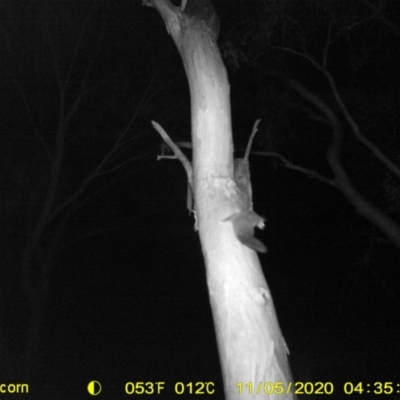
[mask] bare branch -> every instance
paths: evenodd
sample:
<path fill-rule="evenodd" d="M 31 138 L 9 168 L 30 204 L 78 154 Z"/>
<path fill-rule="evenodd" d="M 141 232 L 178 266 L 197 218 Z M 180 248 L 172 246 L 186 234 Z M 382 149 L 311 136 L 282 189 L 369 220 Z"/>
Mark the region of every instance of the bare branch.
<path fill-rule="evenodd" d="M 336 101 L 346 120 L 350 126 L 355 137 L 371 151 L 388 169 L 400 179 L 400 168 L 390 160 L 380 149 L 361 133 L 359 126 L 352 117 L 340 94 L 339 93 L 334 79 L 327 69 L 322 66 L 318 63 L 310 56 L 285 47 L 275 46 L 275 47 L 297 55 L 306 59 L 326 77 L 329 83 L 331 90 Z M 321 107 L 321 102 L 319 98 L 318 103 Z M 315 98 L 312 102 L 315 104 Z M 303 89 L 302 94 L 305 93 Z M 326 113 L 326 108 L 324 113 Z"/>
<path fill-rule="evenodd" d="M 150 154 L 153 153 L 153 149 L 148 151 L 140 155 L 135 157 L 131 157 L 127 160 L 126 160 L 111 168 L 104 170 L 100 171 L 96 174 L 96 178 L 116 171 L 124 167 L 130 163 L 141 159 L 144 158 Z"/>
<path fill-rule="evenodd" d="M 343 167 L 340 160 L 340 155 L 343 133 L 342 126 L 334 113 L 321 99 L 311 93 L 304 87 L 300 83 L 292 81 L 292 86 L 301 94 L 321 111 L 331 123 L 333 139 L 327 153 L 328 162 L 335 177 L 335 185 L 343 194 L 351 204 L 353 204 L 360 213 L 362 215 L 378 228 L 400 249 L 400 228 L 395 221 L 388 217 L 379 209 L 370 202 L 356 189 L 346 171 Z"/>
<path fill-rule="evenodd" d="M 59 65 L 57 61 L 57 56 L 55 50 L 53 41 L 50 34 L 48 25 L 49 24 L 45 23 L 42 25 L 46 25 L 46 32 L 50 45 L 53 58 L 53 63 L 55 72 L 56 80 L 58 84 L 60 95 L 64 92 L 64 88 L 60 72 Z"/>
<path fill-rule="evenodd" d="M 50 150 L 46 144 L 42 136 L 39 132 L 37 128 L 36 124 L 31 111 L 31 108 L 28 103 L 25 93 L 23 89 L 19 83 L 14 77 L 13 80 L 19 91 L 21 95 L 23 101 L 30 121 L 34 132 L 36 137 L 44 148 L 47 156 L 50 161 L 52 160 L 52 156 Z"/>
<path fill-rule="evenodd" d="M 80 30 L 78 39 L 75 47 L 74 50 L 72 58 L 68 71 L 67 76 L 64 83 L 65 87 L 67 87 L 70 81 L 70 80 L 74 66 L 75 65 L 79 50 L 80 50 L 82 38 L 83 38 L 86 27 L 94 7 L 95 7 L 95 3 L 93 3 L 93 5 L 87 15 L 83 24 L 82 25 Z"/>
<path fill-rule="evenodd" d="M 68 110 L 65 116 L 61 122 L 62 122 L 63 130 L 66 131 L 75 114 L 78 110 L 80 106 L 80 105 L 85 97 L 85 94 L 83 90 L 81 90 L 71 106 Z M 63 116 L 64 114 L 64 110 L 61 114 Z"/>
<path fill-rule="evenodd" d="M 255 135 L 256 134 L 258 130 L 258 126 L 261 120 L 262 119 L 257 119 L 254 124 L 252 132 L 249 138 L 245 153 L 243 159 L 248 160 L 252 145 Z"/>
<path fill-rule="evenodd" d="M 370 2 L 366 1 L 363 3 L 367 5 L 375 12 L 369 16 L 368 16 L 361 20 L 355 22 L 342 29 L 338 34 L 339 36 L 343 31 L 348 31 L 354 28 L 359 25 L 364 23 L 371 19 L 372 19 L 378 16 L 378 15 L 381 11 L 383 7 L 383 1 L 379 2 L 380 6 L 377 8 L 373 6 Z"/>
<path fill-rule="evenodd" d="M 106 227 L 102 228 L 94 229 L 91 231 L 76 237 L 75 237 L 67 242 L 63 243 L 62 246 L 58 247 L 56 251 L 58 253 L 66 249 L 83 240 L 94 236 L 103 234 L 120 229 L 123 227 L 127 227 L 131 225 L 140 218 L 137 216 L 121 223 Z"/>
<path fill-rule="evenodd" d="M 190 187 L 193 187 L 192 183 L 193 181 L 193 173 L 191 164 L 184 154 L 180 149 L 172 140 L 163 128 L 156 122 L 152 121 L 153 126 L 158 132 L 163 139 L 168 145 L 174 153 L 176 158 L 180 160 L 186 172 Z M 162 158 L 166 158 L 164 155 Z"/>
<path fill-rule="evenodd" d="M 97 45 L 96 48 L 92 54 L 89 62 L 87 68 L 86 68 L 81 81 L 81 90 L 85 92 L 85 91 L 88 92 L 93 90 L 99 85 L 93 85 L 91 89 L 85 90 L 86 82 L 92 70 L 94 63 L 99 52 L 101 47 L 104 34 L 105 30 L 105 23 L 103 23 L 100 34 L 97 41 Z M 100 81 L 99 84 L 103 83 L 104 82 Z M 90 11 L 89 15 L 92 12 Z M 85 23 L 86 25 L 86 20 Z"/>
<path fill-rule="evenodd" d="M 323 59 L 322 64 L 324 68 L 326 68 L 327 62 L 328 50 L 331 43 L 332 30 L 334 22 L 335 21 L 331 21 L 328 28 L 328 33 L 325 46 L 323 52 Z"/>
<path fill-rule="evenodd" d="M 107 170 L 103 169 L 111 160 L 125 142 L 123 140 L 136 118 L 140 110 L 148 100 L 148 93 L 152 85 L 154 79 L 154 75 L 148 86 L 142 98 L 142 99 L 125 128 L 121 133 L 111 149 L 103 158 L 90 174 L 88 174 L 79 187 L 72 195 L 55 209 L 52 214 L 52 218 L 53 218 L 82 194 L 91 181 L 100 176 L 117 170 L 135 159 L 132 158 Z M 75 104 L 79 103 L 81 97 L 77 97 Z"/>
<path fill-rule="evenodd" d="M 362 134 L 358 125 L 352 117 L 348 109 L 338 91 L 334 79 L 328 71 L 324 69 L 323 72 L 327 78 L 330 84 L 334 97 L 347 121 L 349 124 L 355 137 L 363 144 L 394 174 L 400 179 L 400 171 L 399 167 L 395 164 L 373 143 L 366 137 Z"/>
<path fill-rule="evenodd" d="M 161 156 L 157 157 L 157 160 L 163 159 L 179 159 L 184 167 L 187 175 L 188 180 L 187 193 L 187 206 L 190 215 L 193 211 L 193 170 L 191 164 L 184 154 L 177 145 L 171 140 L 169 136 L 165 131 L 159 124 L 154 121 L 151 122 L 153 126 L 159 133 L 164 140 L 174 153 L 174 156 Z M 183 147 L 188 147 L 186 142 L 180 142 L 180 144 L 184 143 Z M 197 230 L 197 222 L 194 230 Z M 188 143 L 189 147 L 191 148 L 191 143 Z"/>
<path fill-rule="evenodd" d="M 280 154 L 275 152 L 270 152 L 266 151 L 264 152 L 252 152 L 252 154 L 279 158 L 287 168 L 298 171 L 312 178 L 318 179 L 320 181 L 330 185 L 337 188 L 337 184 L 336 184 L 335 180 L 327 178 L 323 176 L 319 173 L 317 171 L 302 167 L 298 165 L 292 163 L 286 158 Z"/>

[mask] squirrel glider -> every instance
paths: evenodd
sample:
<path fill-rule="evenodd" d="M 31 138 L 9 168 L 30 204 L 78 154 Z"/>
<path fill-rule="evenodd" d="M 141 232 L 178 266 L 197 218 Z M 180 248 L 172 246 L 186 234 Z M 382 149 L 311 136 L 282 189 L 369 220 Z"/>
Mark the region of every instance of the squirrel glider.
<path fill-rule="evenodd" d="M 251 186 L 249 164 L 248 160 L 253 139 L 260 121 L 258 119 L 255 124 L 251 135 L 243 158 L 234 160 L 234 178 L 238 201 L 239 211 L 229 216 L 224 221 L 232 223 L 234 232 L 238 240 L 244 245 L 258 252 L 267 253 L 267 248 L 261 241 L 254 237 L 254 228 L 263 229 L 265 220 L 253 211 L 252 196 L 252 190 Z M 157 159 L 174 159 L 178 158 L 182 163 L 186 171 L 188 178 L 188 194 L 187 205 L 190 213 L 193 211 L 193 199 L 192 195 L 193 181 L 193 173 L 191 164 L 179 148 L 191 148 L 191 142 L 180 142 L 174 143 L 169 137 L 162 127 L 157 123 L 152 120 L 152 125 L 160 134 L 170 149 L 174 152 L 173 156 L 165 156 L 166 148 L 162 147 L 162 155 Z"/>
<path fill-rule="evenodd" d="M 256 214 L 254 211 L 250 210 L 251 211 L 242 212 L 234 214 L 227 218 L 226 221 L 232 221 L 234 231 L 237 238 L 242 244 L 258 252 L 265 253 L 267 252 L 267 248 L 261 241 L 254 237 L 254 228 L 257 227 L 263 230 L 265 219 Z"/>
<path fill-rule="evenodd" d="M 265 253 L 267 252 L 267 248 L 261 241 L 254 237 L 254 230 L 256 227 L 263 230 L 265 219 L 260 216 L 253 211 L 252 193 L 249 164 L 248 160 L 253 139 L 257 130 L 260 120 L 257 120 L 255 124 L 251 135 L 243 159 L 234 159 L 234 179 L 237 189 L 241 211 L 231 215 L 224 221 L 228 221 L 232 222 L 234 232 L 238 240 L 244 245 L 258 252 Z"/>

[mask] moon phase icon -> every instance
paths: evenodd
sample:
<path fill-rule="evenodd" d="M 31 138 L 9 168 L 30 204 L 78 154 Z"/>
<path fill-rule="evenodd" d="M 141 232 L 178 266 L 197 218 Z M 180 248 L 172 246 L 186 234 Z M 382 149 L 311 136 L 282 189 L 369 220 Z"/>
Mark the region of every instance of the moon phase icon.
<path fill-rule="evenodd" d="M 91 395 L 96 396 L 99 394 L 100 394 L 102 388 L 100 382 L 96 381 L 92 381 L 88 383 L 87 389 L 88 391 Z"/>

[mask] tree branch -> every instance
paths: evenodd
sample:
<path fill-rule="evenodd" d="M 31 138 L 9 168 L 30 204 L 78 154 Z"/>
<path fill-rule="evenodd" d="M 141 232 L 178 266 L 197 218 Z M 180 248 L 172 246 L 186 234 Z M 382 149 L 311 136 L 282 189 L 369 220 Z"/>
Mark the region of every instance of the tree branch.
<path fill-rule="evenodd" d="M 342 126 L 333 111 L 319 98 L 310 92 L 298 82 L 292 81 L 292 86 L 304 97 L 317 107 L 326 117 L 329 121 L 332 128 L 333 139 L 327 153 L 328 162 L 335 177 L 335 185 L 343 194 L 351 204 L 353 204 L 360 213 L 362 215 L 377 227 L 400 249 L 400 228 L 395 221 L 388 217 L 379 209 L 371 203 L 356 189 L 347 173 L 343 167 L 340 160 L 340 156 L 343 134 Z"/>
<path fill-rule="evenodd" d="M 298 171 L 309 176 L 311 178 L 313 178 L 337 188 L 337 184 L 336 184 L 335 180 L 327 178 L 323 176 L 319 173 L 317 171 L 302 167 L 298 165 L 292 163 L 286 158 L 280 154 L 275 152 L 262 151 L 258 152 L 252 152 L 252 154 L 279 158 L 282 162 L 286 168 Z"/>
<path fill-rule="evenodd" d="M 254 124 L 252 132 L 249 138 L 245 153 L 243 159 L 248 160 L 254 138 L 258 130 L 258 126 L 261 121 L 261 119 L 257 119 Z"/>
<path fill-rule="evenodd" d="M 30 121 L 35 135 L 45 150 L 45 152 L 49 160 L 52 161 L 52 156 L 49 148 L 45 142 L 43 137 L 39 132 L 36 125 L 33 115 L 31 111 L 31 107 L 29 105 L 24 91 L 22 87 L 19 83 L 14 77 L 13 80 L 19 91 L 21 95 L 23 101 Z"/>
<path fill-rule="evenodd" d="M 350 126 L 354 136 L 376 156 L 388 169 L 400 179 L 400 168 L 389 159 L 380 149 L 361 133 L 359 126 L 352 117 L 348 109 L 338 91 L 335 81 L 332 76 L 328 71 L 328 70 L 315 61 L 311 56 L 285 47 L 277 46 L 273 46 L 275 47 L 299 56 L 304 58 L 307 60 L 325 76 L 330 86 L 333 95 L 346 120 Z"/>
<path fill-rule="evenodd" d="M 185 169 L 190 187 L 193 188 L 193 173 L 191 163 L 180 149 L 172 140 L 163 128 L 156 122 L 152 121 L 152 125 L 175 154 L 174 159 L 179 159 Z M 167 156 L 158 156 L 158 160 L 165 158 L 172 158 Z"/>
<path fill-rule="evenodd" d="M 154 75 L 148 86 L 145 93 L 144 93 L 141 101 L 132 116 L 130 120 L 124 129 L 121 133 L 116 141 L 113 146 L 94 169 L 92 172 L 88 174 L 79 187 L 72 195 L 56 208 L 54 210 L 52 214 L 52 218 L 53 218 L 70 204 L 78 197 L 82 194 L 91 181 L 100 176 L 114 171 L 120 168 L 124 165 L 133 160 L 132 158 L 111 168 L 107 170 L 102 170 L 111 160 L 123 143 L 123 140 L 126 136 L 130 128 L 137 117 L 140 110 L 147 100 L 149 91 L 154 79 Z"/>

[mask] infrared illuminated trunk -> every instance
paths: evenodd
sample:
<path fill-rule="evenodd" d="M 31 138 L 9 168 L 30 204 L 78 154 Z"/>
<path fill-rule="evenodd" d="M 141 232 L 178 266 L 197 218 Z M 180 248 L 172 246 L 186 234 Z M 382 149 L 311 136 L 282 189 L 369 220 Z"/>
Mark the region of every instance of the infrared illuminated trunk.
<path fill-rule="evenodd" d="M 155 7 L 160 13 L 181 55 L 189 83 L 191 98 L 193 165 L 192 187 L 194 196 L 196 217 L 206 266 L 208 288 L 216 332 L 226 397 L 230 400 L 238 399 L 269 398 L 290 399 L 295 398 L 290 388 L 291 376 L 287 359 L 287 349 L 278 324 L 270 291 L 264 277 L 257 254 L 253 249 L 241 243 L 235 233 L 235 222 L 240 218 L 253 217 L 249 208 L 248 190 L 244 190 L 234 175 L 234 168 L 229 87 L 226 70 L 217 45 L 218 27 L 218 18 L 209 0 L 194 0 L 182 1 L 181 7 L 176 7 L 168 0 L 144 0 L 143 4 Z M 251 229 L 261 221 L 250 220 Z M 266 247 L 261 244 L 260 251 L 266 251 Z"/>

